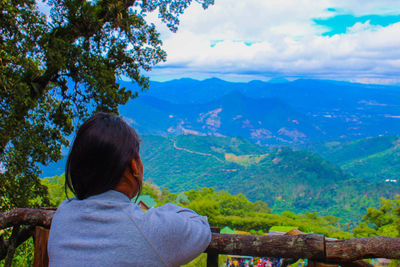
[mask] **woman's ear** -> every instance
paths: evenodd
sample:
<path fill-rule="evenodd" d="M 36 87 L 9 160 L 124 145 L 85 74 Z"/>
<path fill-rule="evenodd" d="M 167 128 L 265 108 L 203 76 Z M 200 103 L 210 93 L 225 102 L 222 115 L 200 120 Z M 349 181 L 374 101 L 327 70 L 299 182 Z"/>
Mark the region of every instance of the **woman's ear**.
<path fill-rule="evenodd" d="M 139 169 L 138 162 L 137 163 L 135 159 L 132 159 L 131 162 L 131 168 L 134 174 L 137 175 L 139 173 Z"/>
<path fill-rule="evenodd" d="M 140 177 L 143 175 L 143 165 L 141 160 L 140 157 L 137 159 L 132 159 L 131 162 L 131 168 L 134 174 Z"/>

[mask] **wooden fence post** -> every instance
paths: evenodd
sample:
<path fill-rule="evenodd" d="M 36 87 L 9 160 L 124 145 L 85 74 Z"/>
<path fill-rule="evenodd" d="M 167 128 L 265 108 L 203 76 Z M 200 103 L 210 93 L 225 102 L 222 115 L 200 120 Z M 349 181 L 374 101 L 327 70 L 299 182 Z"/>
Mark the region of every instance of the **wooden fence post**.
<path fill-rule="evenodd" d="M 207 255 L 207 267 L 218 267 L 218 262 L 219 258 L 217 253 L 212 252 L 208 252 Z M 211 227 L 211 232 L 214 233 L 220 233 L 220 228 L 216 227 Z"/>
<path fill-rule="evenodd" d="M 48 253 L 47 248 L 49 233 L 49 229 L 44 228 L 39 226 L 37 226 L 36 228 L 35 226 L 34 239 L 34 261 L 33 266 L 36 267 L 48 267 L 49 263 Z"/>

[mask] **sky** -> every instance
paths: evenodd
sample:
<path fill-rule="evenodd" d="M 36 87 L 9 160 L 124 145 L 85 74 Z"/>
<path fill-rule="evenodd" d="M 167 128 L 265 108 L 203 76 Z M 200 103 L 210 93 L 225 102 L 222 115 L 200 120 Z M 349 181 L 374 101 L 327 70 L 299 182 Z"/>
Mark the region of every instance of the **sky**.
<path fill-rule="evenodd" d="M 215 4 L 205 11 L 195 1 L 180 18 L 180 25 L 177 33 L 171 33 L 159 20 L 156 14 L 152 14 L 147 17 L 147 21 L 155 23 L 163 41 L 163 47 L 167 54 L 167 62 L 158 65 L 148 74 L 152 80 L 162 81 L 186 77 L 201 79 L 216 77 L 232 81 L 267 80 L 274 78 L 284 78 L 290 80 L 301 78 L 342 80 L 354 82 L 386 84 L 400 84 L 400 1 L 395 0 L 263 0 L 215 0 Z"/>
<path fill-rule="evenodd" d="M 181 17 L 178 32 L 172 33 L 158 18 L 155 11 L 146 17 L 148 21 L 155 24 L 163 42 L 163 48 L 167 53 L 167 61 L 155 66 L 151 72 L 146 73 L 152 80 L 161 81 L 183 78 L 205 79 L 215 77 L 231 81 L 240 81 L 282 79 L 293 80 L 301 78 L 310 79 L 326 79 L 365 83 L 400 85 L 400 0 L 241 0 L 215 0 L 215 4 L 206 10 L 194 1 Z M 48 13 L 48 6 L 39 0 L 38 5 L 43 12 Z"/>

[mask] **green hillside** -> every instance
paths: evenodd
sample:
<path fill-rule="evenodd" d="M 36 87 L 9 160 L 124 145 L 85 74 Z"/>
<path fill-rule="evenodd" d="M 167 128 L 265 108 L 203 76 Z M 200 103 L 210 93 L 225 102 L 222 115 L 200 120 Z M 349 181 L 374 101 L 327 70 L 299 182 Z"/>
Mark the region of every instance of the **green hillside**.
<path fill-rule="evenodd" d="M 153 184 L 146 182 L 143 183 L 142 195 L 148 195 L 156 202 L 155 206 L 160 206 L 169 202 L 184 206 L 194 210 L 200 214 L 207 216 L 210 225 L 220 227 L 228 226 L 236 230 L 247 231 L 253 234 L 260 234 L 267 233 L 272 226 L 292 226 L 304 232 L 313 232 L 340 239 L 352 237 L 352 234 L 343 230 L 347 227 L 339 223 L 339 218 L 331 216 L 322 217 L 315 213 L 296 214 L 289 211 L 284 212 L 281 214 L 272 214 L 270 209 L 265 202 L 259 201 L 251 202 L 242 194 L 233 195 L 226 191 L 221 190 L 219 191 L 209 188 L 204 187 L 183 192 L 172 193 Z M 65 197 L 63 188 L 64 176 L 46 177 L 42 181 L 49 189 L 49 198 L 53 206 L 58 206 Z"/>
<path fill-rule="evenodd" d="M 197 186 L 213 186 L 217 188 L 241 191 L 245 188 L 250 186 L 255 189 L 264 189 L 267 185 L 276 192 L 278 190 L 287 195 L 281 186 L 290 183 L 318 186 L 334 183 L 341 180 L 347 179 L 347 175 L 342 172 L 339 168 L 327 162 L 317 155 L 304 151 L 295 151 L 287 147 L 269 150 L 255 145 L 244 139 L 221 137 L 181 136 L 168 138 L 156 136 L 143 136 L 142 150 L 141 154 L 145 167 L 145 177 L 149 177 L 157 184 L 168 187 L 174 192 L 191 189 Z M 255 196 L 252 198 L 261 198 Z"/>
<path fill-rule="evenodd" d="M 343 143 L 328 143 L 314 151 L 332 163 L 340 165 L 344 171 L 356 177 L 373 180 L 383 181 L 388 179 L 391 180 L 399 180 L 400 174 L 400 138 L 397 136 L 380 136 L 382 137 L 369 138 Z"/>
<path fill-rule="evenodd" d="M 183 135 L 169 138 L 157 136 L 142 136 L 142 157 L 145 168 L 145 177 L 162 187 L 168 187 L 171 192 L 180 192 L 199 187 L 212 187 L 218 190 L 222 189 L 234 194 L 242 193 L 252 201 L 261 200 L 267 203 L 275 213 L 287 210 L 298 212 L 318 212 L 323 215 L 334 215 L 339 216 L 345 221 L 359 221 L 368 207 L 378 205 L 380 196 L 389 198 L 400 192 L 400 187 L 395 183 L 375 182 L 370 182 L 360 179 L 356 179 L 342 171 L 338 166 L 332 164 L 315 154 L 305 151 L 297 151 L 287 147 L 268 150 L 264 147 L 256 146 L 245 139 L 237 138 Z"/>

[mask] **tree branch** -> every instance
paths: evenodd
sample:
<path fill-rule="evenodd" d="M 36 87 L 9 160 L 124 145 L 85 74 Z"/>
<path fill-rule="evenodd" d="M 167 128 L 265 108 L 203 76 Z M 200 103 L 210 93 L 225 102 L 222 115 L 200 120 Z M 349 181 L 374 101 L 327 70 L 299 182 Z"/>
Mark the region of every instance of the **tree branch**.
<path fill-rule="evenodd" d="M 5 240 L 3 235 L 1 235 L 0 238 L 0 260 L 4 259 L 6 257 L 8 245 L 8 240 Z"/>
<path fill-rule="evenodd" d="M 13 226 L 13 231 L 11 236 L 8 240 L 4 240 L 3 236 L 0 237 L 0 260 L 6 258 L 6 260 L 5 267 L 7 262 L 11 265 L 16 248 L 23 243 L 32 236 L 34 232 L 35 226 L 25 226 L 20 229 L 19 226 Z"/>
<path fill-rule="evenodd" d="M 24 225 L 41 226 L 46 228 L 50 228 L 51 222 L 55 212 L 54 210 L 37 209 L 23 208 L 20 208 L 5 212 L 0 213 L 0 229 L 3 229 L 17 225 Z"/>

